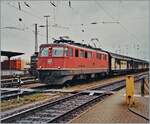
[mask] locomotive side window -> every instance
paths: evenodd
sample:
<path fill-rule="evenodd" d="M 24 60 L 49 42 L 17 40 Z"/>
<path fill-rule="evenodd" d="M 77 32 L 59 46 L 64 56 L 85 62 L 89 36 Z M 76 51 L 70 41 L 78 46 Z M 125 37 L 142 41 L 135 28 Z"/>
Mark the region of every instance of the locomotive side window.
<path fill-rule="evenodd" d="M 78 57 L 79 56 L 79 52 L 78 49 L 75 49 L 75 57 Z"/>
<path fill-rule="evenodd" d="M 104 60 L 107 60 L 107 56 L 105 54 L 104 56 Z"/>
<path fill-rule="evenodd" d="M 100 54 L 96 53 L 96 57 L 98 60 L 98 55 Z"/>
<path fill-rule="evenodd" d="M 87 58 L 87 51 L 85 51 L 85 58 Z"/>
<path fill-rule="evenodd" d="M 104 59 L 104 54 L 101 54 L 101 59 Z"/>
<path fill-rule="evenodd" d="M 68 56 L 68 48 L 65 48 L 64 51 L 64 56 Z"/>
<path fill-rule="evenodd" d="M 63 47 L 53 47 L 52 50 L 52 56 L 55 57 L 62 57 L 63 55 Z"/>
<path fill-rule="evenodd" d="M 98 60 L 98 55 L 100 54 L 96 53 L 96 57 Z"/>
<path fill-rule="evenodd" d="M 49 56 L 48 55 L 49 48 L 45 47 L 46 48 L 41 48 L 40 52 L 40 56 L 45 57 Z"/>
<path fill-rule="evenodd" d="M 100 59 L 102 59 L 102 55 L 100 53 L 99 56 L 100 54 Z"/>
<path fill-rule="evenodd" d="M 87 53 L 87 58 L 92 58 L 92 53 L 90 52 Z"/>
<path fill-rule="evenodd" d="M 70 57 L 73 57 L 73 48 L 70 48 Z"/>
<path fill-rule="evenodd" d="M 101 59 L 101 54 L 99 53 L 97 53 L 96 56 L 97 59 Z"/>
<path fill-rule="evenodd" d="M 84 51 L 82 50 L 80 50 L 80 57 L 84 58 Z"/>

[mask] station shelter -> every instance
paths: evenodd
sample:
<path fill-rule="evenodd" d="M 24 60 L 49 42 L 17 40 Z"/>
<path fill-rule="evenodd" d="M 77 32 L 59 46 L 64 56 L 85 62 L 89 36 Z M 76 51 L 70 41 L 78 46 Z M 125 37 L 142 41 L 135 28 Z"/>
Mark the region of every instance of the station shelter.
<path fill-rule="evenodd" d="M 12 61 L 11 58 L 14 57 L 19 56 L 25 54 L 21 52 L 4 51 L 1 51 L 1 56 L 5 56 L 9 59 L 8 60 L 1 62 L 1 78 L 5 77 L 6 76 L 11 75 L 15 73 L 16 74 L 18 74 L 23 73 L 18 69 L 18 65 L 17 67 L 19 61 L 16 60 Z M 17 65 L 14 65 L 16 64 L 17 62 Z M 14 63 L 15 61 L 15 64 Z"/>

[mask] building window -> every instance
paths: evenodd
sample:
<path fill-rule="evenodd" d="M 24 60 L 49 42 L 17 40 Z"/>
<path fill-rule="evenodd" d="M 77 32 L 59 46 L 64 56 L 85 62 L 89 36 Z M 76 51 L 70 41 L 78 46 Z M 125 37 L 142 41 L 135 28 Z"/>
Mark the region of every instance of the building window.
<path fill-rule="evenodd" d="M 75 57 L 78 57 L 79 55 L 78 49 L 75 49 Z"/>

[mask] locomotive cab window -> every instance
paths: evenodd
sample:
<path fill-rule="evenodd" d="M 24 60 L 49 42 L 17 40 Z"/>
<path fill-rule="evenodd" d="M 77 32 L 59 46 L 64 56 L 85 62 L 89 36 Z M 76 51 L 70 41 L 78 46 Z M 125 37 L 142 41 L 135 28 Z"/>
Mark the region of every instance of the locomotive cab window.
<path fill-rule="evenodd" d="M 48 53 L 49 49 L 50 48 L 44 47 L 46 48 L 41 48 L 40 51 L 40 56 L 45 57 L 47 57 L 49 52 Z"/>
<path fill-rule="evenodd" d="M 52 50 L 52 56 L 55 57 L 62 57 L 63 56 L 63 52 L 64 48 L 62 47 L 53 47 Z"/>

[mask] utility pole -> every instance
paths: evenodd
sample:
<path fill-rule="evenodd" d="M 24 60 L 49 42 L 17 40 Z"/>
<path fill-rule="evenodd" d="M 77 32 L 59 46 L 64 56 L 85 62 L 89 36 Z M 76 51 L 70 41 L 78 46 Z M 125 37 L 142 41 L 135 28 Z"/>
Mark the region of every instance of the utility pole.
<path fill-rule="evenodd" d="M 35 24 L 35 53 L 39 52 L 38 51 L 38 47 L 37 36 L 37 24 Z"/>
<path fill-rule="evenodd" d="M 48 16 L 44 16 L 46 19 L 46 42 L 48 45 L 48 17 L 51 17 L 47 15 Z"/>

